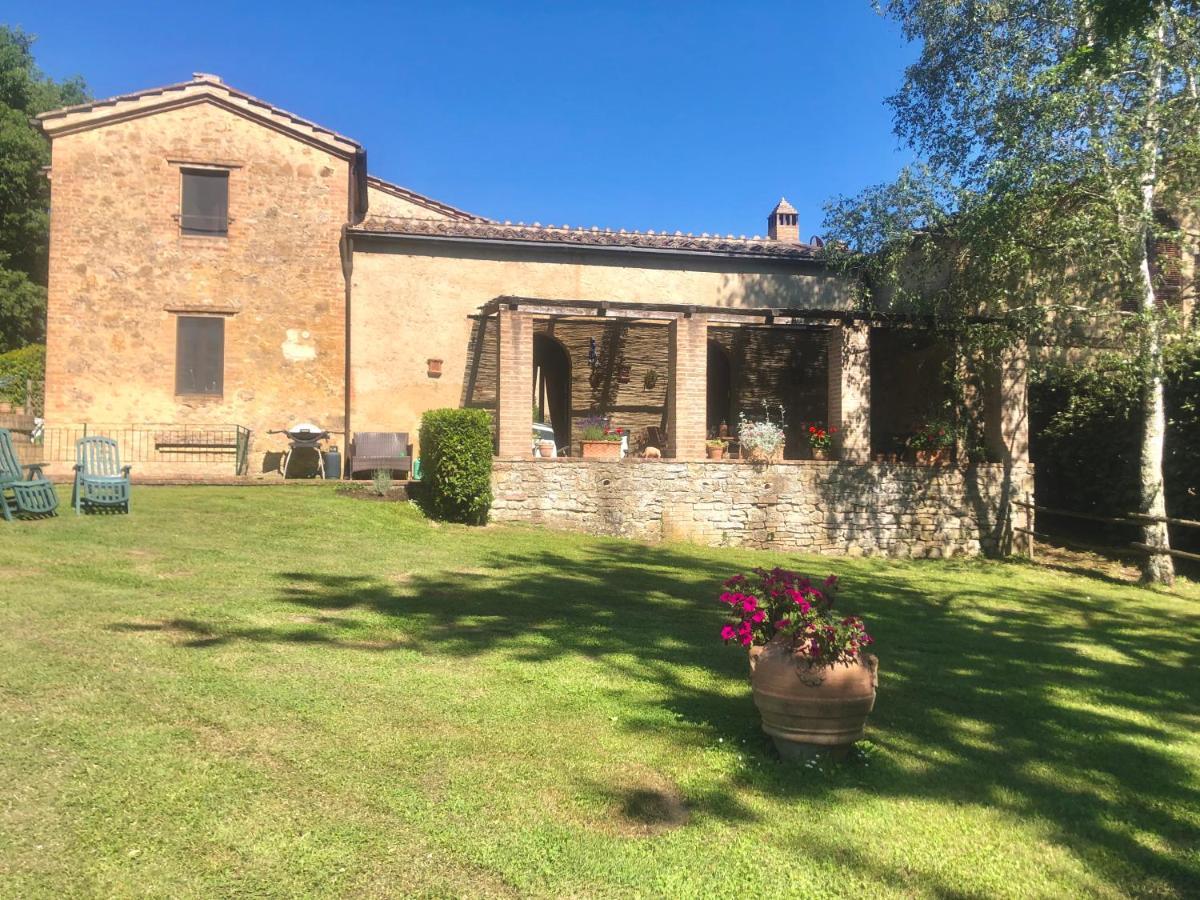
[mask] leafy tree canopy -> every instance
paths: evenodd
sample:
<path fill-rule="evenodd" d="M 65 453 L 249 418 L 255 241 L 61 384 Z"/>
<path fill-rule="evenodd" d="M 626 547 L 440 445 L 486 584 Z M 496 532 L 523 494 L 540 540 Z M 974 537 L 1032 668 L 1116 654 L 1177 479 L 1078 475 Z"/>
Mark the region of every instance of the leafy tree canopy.
<path fill-rule="evenodd" d="M 1142 377 L 1142 512 L 1163 516 L 1162 452 L 1165 423 L 1162 382 L 1164 338 L 1177 323 L 1164 292 L 1166 271 L 1155 255 L 1164 241 L 1180 241 L 1200 210 L 1200 20 L 1193 0 L 881 0 L 876 5 L 922 48 L 890 103 L 897 135 L 924 161 L 894 182 L 828 204 L 826 224 L 835 260 L 863 276 L 864 304 L 920 306 L 949 318 L 982 311 L 1045 326 L 1043 340 L 1062 340 L 1068 325 L 1112 337 L 1114 319 Z M 1169 581 L 1169 559 L 1155 555 L 1149 577 Z M 1166 547 L 1165 526 L 1145 535 L 1147 545 Z"/>
<path fill-rule="evenodd" d="M 47 261 L 49 186 L 44 169 L 50 162 L 49 143 L 30 120 L 38 114 L 57 107 L 83 102 L 88 98 L 84 83 L 79 78 L 56 82 L 38 71 L 32 53 L 33 38 L 18 29 L 0 25 L 0 353 L 41 339 L 44 330 L 45 294 Z"/>

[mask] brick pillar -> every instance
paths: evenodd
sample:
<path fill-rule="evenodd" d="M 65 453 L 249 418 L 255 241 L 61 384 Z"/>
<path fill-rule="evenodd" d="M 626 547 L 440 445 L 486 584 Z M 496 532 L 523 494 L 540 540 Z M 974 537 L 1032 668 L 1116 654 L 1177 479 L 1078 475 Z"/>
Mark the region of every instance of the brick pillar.
<path fill-rule="evenodd" d="M 531 314 L 501 307 L 498 316 L 499 355 L 498 362 L 498 374 L 497 455 L 501 458 L 529 458 L 531 454 L 533 375 L 533 340 L 534 326 Z"/>
<path fill-rule="evenodd" d="M 666 456 L 681 459 L 705 459 L 707 403 L 707 315 L 693 315 L 687 318 L 674 319 L 669 326 L 668 380 L 667 391 L 668 430 Z"/>
<path fill-rule="evenodd" d="M 1029 435 L 1027 381 L 1028 354 L 1026 345 L 1023 341 L 1001 351 L 999 355 L 997 379 L 1000 452 L 1001 461 L 1014 465 L 1024 465 L 1029 463 Z"/>
<path fill-rule="evenodd" d="M 833 327 L 829 333 L 828 360 L 828 397 L 829 425 L 838 429 L 837 442 L 842 460 L 858 463 L 870 461 L 871 444 L 870 429 L 870 326 L 864 322 L 852 322 Z"/>

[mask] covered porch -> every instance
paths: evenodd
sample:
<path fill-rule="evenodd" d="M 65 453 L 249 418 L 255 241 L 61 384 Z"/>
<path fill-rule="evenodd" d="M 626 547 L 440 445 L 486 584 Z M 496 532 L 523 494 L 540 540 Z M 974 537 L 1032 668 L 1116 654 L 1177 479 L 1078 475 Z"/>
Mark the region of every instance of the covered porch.
<path fill-rule="evenodd" d="M 754 420 L 768 413 L 785 428 L 784 461 L 812 460 L 807 426 L 835 429 L 834 456 L 841 464 L 910 463 L 906 439 L 945 409 L 953 409 L 963 424 L 956 461 L 1024 466 L 1028 462 L 1025 362 L 1022 346 L 995 353 L 993 358 L 969 360 L 958 352 L 951 337 L 932 320 L 835 310 L 707 307 L 676 304 L 565 300 L 501 296 L 482 306 L 477 317 L 471 367 L 464 388 L 464 404 L 495 408 L 497 457 L 512 460 L 530 458 L 534 420 L 550 423 L 563 456 L 579 456 L 578 422 L 599 415 L 631 434 L 631 454 L 638 455 L 649 442 L 669 460 L 705 460 L 705 441 L 726 433 L 736 440 L 740 415 Z"/>

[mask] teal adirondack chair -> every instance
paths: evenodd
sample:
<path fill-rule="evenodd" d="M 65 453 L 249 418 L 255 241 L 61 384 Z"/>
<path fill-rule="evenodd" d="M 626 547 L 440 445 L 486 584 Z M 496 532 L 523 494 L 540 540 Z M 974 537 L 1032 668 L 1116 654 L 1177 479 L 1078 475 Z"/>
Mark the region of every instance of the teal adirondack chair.
<path fill-rule="evenodd" d="M 18 460 L 9 429 L 0 429 L 0 512 L 6 521 L 12 521 L 14 513 L 37 516 L 54 515 L 58 505 L 58 498 L 53 486 L 44 476 L 39 465 L 21 465 Z M 23 477 L 23 470 L 28 470 L 28 478 Z"/>
<path fill-rule="evenodd" d="M 131 466 L 120 466 L 118 445 L 113 439 L 101 436 L 91 436 L 78 440 L 76 447 L 75 478 L 72 499 L 77 515 L 85 508 L 123 508 L 127 514 L 130 509 L 131 479 L 130 474 Z"/>

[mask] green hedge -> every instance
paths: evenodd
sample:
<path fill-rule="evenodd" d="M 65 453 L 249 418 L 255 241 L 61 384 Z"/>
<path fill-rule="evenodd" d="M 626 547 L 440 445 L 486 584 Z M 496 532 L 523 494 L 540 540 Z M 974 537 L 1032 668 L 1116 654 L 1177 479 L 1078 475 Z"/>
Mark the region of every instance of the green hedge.
<path fill-rule="evenodd" d="M 1036 467 L 1037 500 L 1042 505 L 1119 517 L 1139 508 L 1140 400 L 1138 376 L 1129 362 L 1113 357 L 1088 366 L 1065 366 L 1050 368 L 1035 379 L 1030 388 L 1031 455 Z M 1187 341 L 1171 346 L 1166 359 L 1165 388 L 1168 425 L 1165 438 L 1164 467 L 1168 513 L 1176 517 L 1200 520 L 1200 341 Z M 1200 545 L 1200 529 L 1172 529 L 1173 543 L 1190 550 Z M 1090 528 L 1111 539 L 1128 541 L 1134 536 L 1128 527 Z M 1078 524 L 1059 518 L 1047 519 L 1048 524 L 1078 528 Z"/>
<path fill-rule="evenodd" d="M 491 481 L 493 446 L 490 415 L 484 409 L 447 409 L 430 410 L 423 414 L 419 437 L 423 482 L 425 486 L 425 506 L 430 515 L 445 520 L 470 524 L 482 524 L 486 522 L 492 500 Z"/>
<path fill-rule="evenodd" d="M 35 414 L 41 414 L 41 386 L 44 381 L 45 359 L 45 347 L 39 344 L 35 344 L 0 354 L 0 401 L 6 401 L 18 406 L 31 406 Z M 27 385 L 30 380 L 34 383 L 34 394 L 32 398 L 27 396 Z"/>

